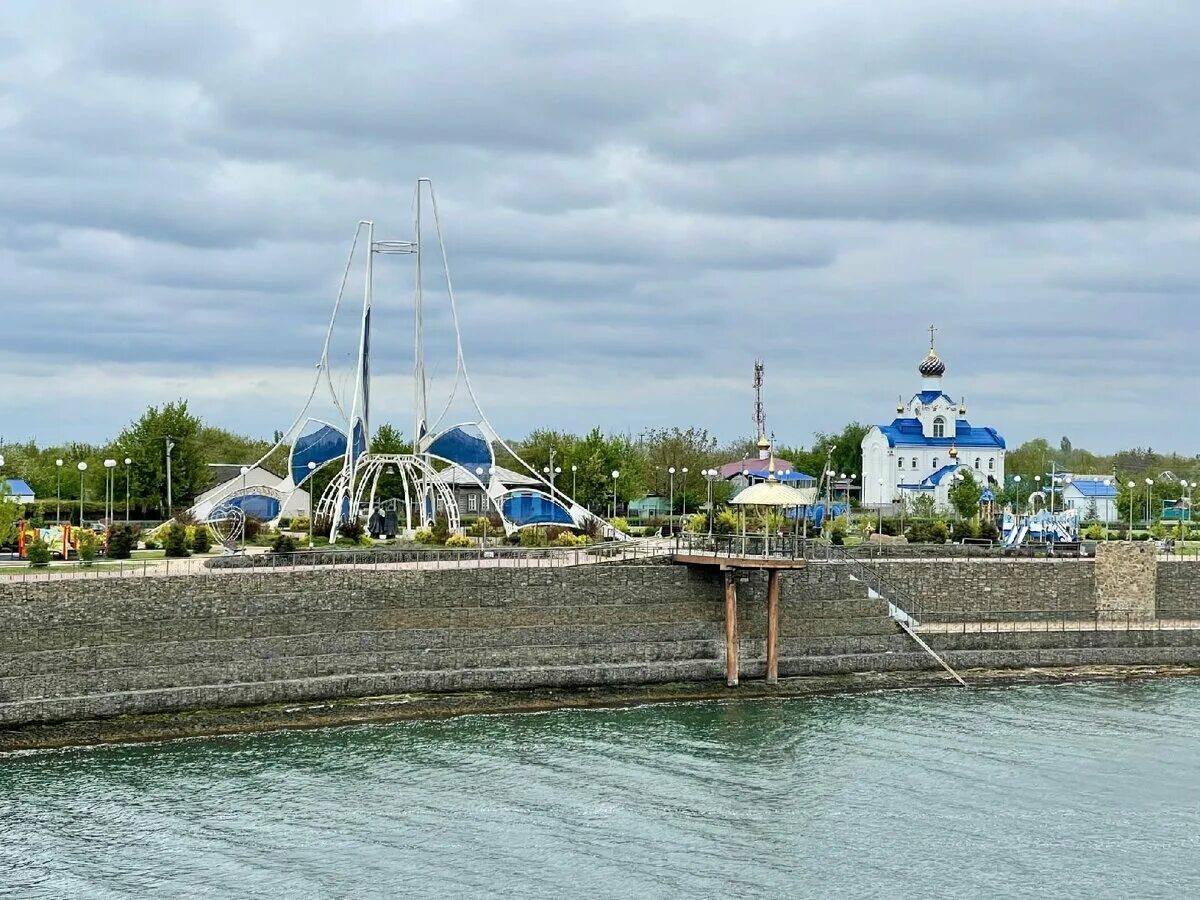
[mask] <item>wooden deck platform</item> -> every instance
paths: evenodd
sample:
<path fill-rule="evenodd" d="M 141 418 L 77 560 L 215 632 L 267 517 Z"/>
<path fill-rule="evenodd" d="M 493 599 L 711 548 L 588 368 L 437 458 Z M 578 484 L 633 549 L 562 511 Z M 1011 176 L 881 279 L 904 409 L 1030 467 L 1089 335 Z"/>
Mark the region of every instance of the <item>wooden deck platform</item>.
<path fill-rule="evenodd" d="M 798 570 L 806 567 L 806 560 L 799 558 L 794 559 L 783 557 L 744 556 L 746 557 L 679 553 L 672 556 L 673 563 L 697 566 L 716 567 L 721 570 L 740 569 Z"/>

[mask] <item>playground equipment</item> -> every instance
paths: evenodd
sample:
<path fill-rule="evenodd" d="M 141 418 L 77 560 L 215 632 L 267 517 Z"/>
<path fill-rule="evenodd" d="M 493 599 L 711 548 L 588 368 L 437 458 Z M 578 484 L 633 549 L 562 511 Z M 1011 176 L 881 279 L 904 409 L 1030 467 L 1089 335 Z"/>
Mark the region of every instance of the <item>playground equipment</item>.
<path fill-rule="evenodd" d="M 1038 542 L 1075 542 L 1079 541 L 1078 522 L 1078 511 L 1073 508 L 1052 513 L 1044 509 L 1038 512 L 1022 515 L 1015 515 L 1009 511 L 1004 512 L 1002 523 L 1002 542 L 1005 547 L 1019 547 L 1027 541 Z"/>
<path fill-rule="evenodd" d="M 459 465 L 487 496 L 508 534 L 529 526 L 554 525 L 583 529 L 593 526 L 607 539 L 624 539 L 628 537 L 572 499 L 554 484 L 554 472 L 548 478 L 524 461 L 495 431 L 478 403 L 466 365 L 457 308 L 434 190 L 430 179 L 418 179 L 414 200 L 414 230 L 411 240 L 376 240 L 373 221 L 358 222 L 308 398 L 292 425 L 255 465 L 261 465 L 279 448 L 289 446 L 288 471 L 277 486 L 244 488 L 234 477 L 226 490 L 191 511 L 197 520 L 209 524 L 223 544 L 229 540 L 230 509 L 259 504 L 277 519 L 289 496 L 325 468 L 337 469 L 311 511 L 316 521 L 327 523 L 330 543 L 343 523 L 369 519 L 383 499 L 377 493 L 384 474 L 400 476 L 403 497 L 397 517 L 406 536 L 431 525 L 439 512 L 445 514 L 452 532 L 463 526 L 454 492 L 438 476 L 447 466 Z M 373 299 L 376 255 L 405 255 L 415 262 L 413 375 L 414 379 L 412 453 L 372 454 L 370 420 Z M 454 379 L 439 415 L 431 420 L 427 370 L 423 272 L 427 223 L 423 221 L 427 206 L 432 218 L 432 238 L 439 261 L 453 331 Z M 357 257 L 361 266 L 363 298 L 349 396 L 343 396 L 333 373 L 336 354 L 331 352 L 340 310 Z M 495 474 L 497 447 L 503 448 L 518 467 L 535 479 L 539 486 L 508 489 Z M 467 418 L 457 421 L 449 416 L 456 400 L 469 400 Z M 316 402 L 328 403 L 324 414 L 313 406 Z"/>
<path fill-rule="evenodd" d="M 68 523 L 43 527 L 35 527 L 22 520 L 18 525 L 18 558 L 27 559 L 27 549 L 29 544 L 39 539 L 48 546 L 53 556 L 65 560 L 70 559 L 73 553 L 77 556 L 81 541 L 85 535 L 91 534 L 97 538 L 96 546 L 102 550 L 107 548 L 107 535 L 75 527 Z"/>

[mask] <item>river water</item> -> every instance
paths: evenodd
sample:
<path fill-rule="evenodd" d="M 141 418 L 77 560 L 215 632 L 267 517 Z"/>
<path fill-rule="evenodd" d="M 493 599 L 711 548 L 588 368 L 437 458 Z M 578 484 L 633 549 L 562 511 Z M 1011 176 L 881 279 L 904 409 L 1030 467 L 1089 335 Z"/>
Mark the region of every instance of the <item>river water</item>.
<path fill-rule="evenodd" d="M 949 689 L 783 701 L 752 701 L 460 719 L 0 757 L 0 896 L 7 897 L 670 897 L 979 897 L 1182 898 L 1200 896 L 1200 680 L 957 691 Z"/>

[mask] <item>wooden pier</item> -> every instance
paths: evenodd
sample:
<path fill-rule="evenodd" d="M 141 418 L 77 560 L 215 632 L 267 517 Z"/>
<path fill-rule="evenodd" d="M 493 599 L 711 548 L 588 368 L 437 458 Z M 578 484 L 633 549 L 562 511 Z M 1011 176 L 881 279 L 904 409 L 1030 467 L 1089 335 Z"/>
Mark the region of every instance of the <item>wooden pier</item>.
<path fill-rule="evenodd" d="M 672 558 L 675 563 L 698 567 L 717 568 L 724 575 L 724 600 L 727 686 L 738 686 L 739 674 L 736 575 L 737 570 L 768 570 L 766 648 L 766 682 L 775 685 L 778 681 L 778 655 L 780 572 L 786 570 L 799 570 L 806 567 L 804 558 L 677 553 Z"/>

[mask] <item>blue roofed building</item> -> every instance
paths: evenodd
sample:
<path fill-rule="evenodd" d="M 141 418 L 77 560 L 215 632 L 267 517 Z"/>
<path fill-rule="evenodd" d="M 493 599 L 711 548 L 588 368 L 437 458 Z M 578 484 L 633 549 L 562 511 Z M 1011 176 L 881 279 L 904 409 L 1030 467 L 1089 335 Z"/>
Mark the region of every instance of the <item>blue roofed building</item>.
<path fill-rule="evenodd" d="M 11 478 L 4 481 L 6 490 L 0 492 L 6 500 L 26 504 L 35 502 L 36 498 L 33 490 L 27 482 L 18 478 Z"/>
<path fill-rule="evenodd" d="M 1061 508 L 1079 510 L 1081 521 L 1099 521 L 1106 522 L 1118 520 L 1117 502 L 1118 488 L 1115 476 L 1110 475 L 1070 474 L 1063 475 L 1059 473 L 1056 477 L 1060 478 L 1062 485 L 1059 489 Z"/>
<path fill-rule="evenodd" d="M 938 508 L 948 508 L 948 492 L 956 472 L 967 469 L 985 488 L 996 490 L 1004 483 L 1005 441 L 995 428 L 975 426 L 966 418 L 967 408 L 961 399 L 957 401 L 944 392 L 941 382 L 947 368 L 934 351 L 931 328 L 930 351 L 917 367 L 922 380 L 920 390 L 906 402 L 901 396 L 896 405 L 896 416 L 890 424 L 872 426 L 862 441 L 863 503 L 868 506 L 895 504 L 909 497 L 925 494 L 932 495 Z"/>

